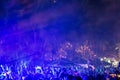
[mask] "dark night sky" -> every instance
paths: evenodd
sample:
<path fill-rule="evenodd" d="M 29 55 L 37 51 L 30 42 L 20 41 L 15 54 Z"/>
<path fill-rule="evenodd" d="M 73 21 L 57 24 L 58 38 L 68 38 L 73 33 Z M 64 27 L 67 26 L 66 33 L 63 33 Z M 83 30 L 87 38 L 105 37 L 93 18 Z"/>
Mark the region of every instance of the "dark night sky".
<path fill-rule="evenodd" d="M 32 33 L 35 32 L 37 36 L 44 34 L 44 39 L 48 39 L 51 37 L 49 36 L 54 36 L 64 41 L 64 40 L 68 39 L 69 40 L 76 41 L 76 39 L 86 36 L 88 39 L 97 40 L 117 41 L 116 43 L 120 41 L 120 26 L 119 28 L 120 22 L 120 0 L 1 0 L 0 3 L 0 37 L 2 48 L 6 47 L 6 43 L 9 47 L 14 46 L 17 42 L 22 45 L 20 41 L 24 41 L 26 40 L 33 39 L 34 37 Z M 45 36 L 44 31 L 46 31 L 46 35 Z M 28 39 L 25 38 L 29 37 L 28 38 Z M 38 38 L 39 37 L 35 38 L 38 39 Z"/>

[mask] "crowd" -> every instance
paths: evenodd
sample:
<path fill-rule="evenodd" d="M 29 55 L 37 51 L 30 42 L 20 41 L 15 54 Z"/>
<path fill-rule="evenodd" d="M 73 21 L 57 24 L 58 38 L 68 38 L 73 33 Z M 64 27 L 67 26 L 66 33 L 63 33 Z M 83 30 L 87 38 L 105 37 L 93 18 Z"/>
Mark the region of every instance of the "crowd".
<path fill-rule="evenodd" d="M 48 66 L 50 67 L 37 66 L 29 65 L 31 66 L 21 65 L 18 66 L 14 65 L 1 65 L 0 68 L 0 80 L 120 80 L 120 68 L 118 67 L 116 68 L 112 67 L 106 68 L 108 67 L 99 66 L 101 67 L 95 67 L 97 68 L 89 66 L 87 68 L 82 66 L 69 66 L 65 67 L 61 66 Z"/>

